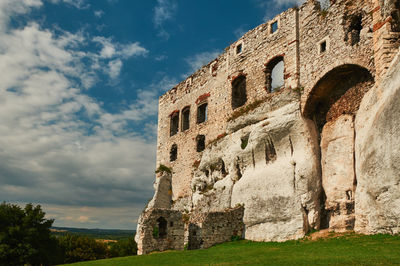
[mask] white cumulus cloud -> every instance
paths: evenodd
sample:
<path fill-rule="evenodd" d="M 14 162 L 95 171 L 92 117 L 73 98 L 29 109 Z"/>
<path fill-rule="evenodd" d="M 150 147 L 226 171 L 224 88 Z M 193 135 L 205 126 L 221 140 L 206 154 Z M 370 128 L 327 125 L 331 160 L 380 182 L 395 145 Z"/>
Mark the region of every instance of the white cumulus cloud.
<path fill-rule="evenodd" d="M 138 43 L 122 44 L 101 36 L 95 37 L 83 32 L 71 33 L 58 29 L 57 34 L 33 21 L 17 28 L 12 27 L 9 23 L 11 17 L 29 13 L 34 8 L 40 8 L 44 2 L 37 0 L 0 0 L 0 185 L 0 194 L 3 200 L 14 202 L 33 202 L 55 206 L 64 210 L 64 214 L 60 218 L 72 217 L 76 223 L 92 223 L 98 220 L 94 215 L 79 214 L 79 210 L 69 215 L 67 211 L 82 205 L 96 209 L 97 216 L 101 211 L 100 206 L 120 208 L 135 203 L 141 205 L 153 194 L 151 184 L 153 180 L 155 155 L 155 138 L 141 135 L 128 129 L 129 121 L 141 122 L 156 114 L 156 100 L 160 90 L 157 86 L 139 92 L 140 97 L 129 106 L 117 113 L 110 113 L 103 109 L 102 104 L 87 94 L 87 90 L 95 86 L 100 74 L 106 73 L 112 78 L 118 78 L 125 60 L 135 56 L 145 56 L 148 51 Z M 85 50 L 88 43 L 98 44 L 98 50 Z M 146 127 L 151 131 L 155 126 L 151 123 L 146 122 Z M 135 216 L 140 211 L 135 208 Z M 83 0 L 74 3 L 85 3 Z"/>

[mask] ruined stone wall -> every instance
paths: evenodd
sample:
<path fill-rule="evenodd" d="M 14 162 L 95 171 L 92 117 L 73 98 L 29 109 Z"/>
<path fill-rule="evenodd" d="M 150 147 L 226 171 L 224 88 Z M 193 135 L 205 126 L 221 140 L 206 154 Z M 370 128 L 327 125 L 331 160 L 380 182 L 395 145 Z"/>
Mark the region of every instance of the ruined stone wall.
<path fill-rule="evenodd" d="M 291 9 L 250 31 L 226 49 L 224 53 L 159 98 L 157 165 L 167 165 L 173 172 L 157 174 L 155 185 L 156 193 L 139 220 L 137 237 L 139 253 L 153 250 L 182 249 L 185 242 L 192 248 L 203 248 L 228 240 L 233 235 L 240 233 L 244 224 L 244 238 L 259 241 L 281 241 L 301 238 L 312 229 L 328 228 L 334 231 L 356 230 L 362 233 L 399 232 L 399 188 L 398 152 L 396 148 L 390 153 L 386 152 L 398 142 L 395 133 L 399 120 L 389 112 L 398 113 L 393 100 L 389 101 L 390 90 L 398 89 L 397 64 L 389 71 L 391 82 L 385 81 L 390 64 L 399 47 L 400 17 L 400 0 L 332 0 L 329 9 L 322 9 L 317 0 L 309 0 L 300 7 Z M 284 86 L 272 91 L 270 85 L 271 68 L 280 58 L 284 59 Z M 162 216 L 174 225 L 162 239 L 151 234 Z M 208 103 L 207 120 L 197 124 L 198 107 Z M 190 108 L 189 129 L 183 130 L 183 111 Z M 198 151 L 197 142 L 199 134 L 205 137 L 205 145 Z M 231 89 L 238 83 L 247 85 L 245 91 Z M 178 122 L 176 134 L 170 134 L 173 121 Z M 240 214 L 238 209 L 230 210 L 239 204 L 245 207 Z M 391 127 L 385 126 L 386 117 Z M 379 106 L 386 108 L 383 114 Z"/>
<path fill-rule="evenodd" d="M 319 80 L 331 70 L 342 65 L 352 64 L 360 66 L 368 70 L 373 76 L 375 72 L 374 59 L 373 24 L 372 17 L 373 7 L 371 1 L 359 1 L 337 0 L 327 10 L 322 10 L 318 1 L 309 1 L 300 8 L 300 64 L 300 82 L 304 90 L 302 97 L 302 108 L 306 104 L 308 99 L 312 96 L 312 90 Z M 325 42 L 325 51 L 321 50 Z"/>
<path fill-rule="evenodd" d="M 232 209 L 228 209 L 224 211 L 217 212 L 199 213 L 199 215 L 194 214 L 190 221 L 188 228 L 188 249 L 208 248 L 216 244 L 231 241 L 233 237 L 242 238 L 244 231 L 244 227 L 243 218 L 244 210 L 243 206 L 239 206 Z"/>
<path fill-rule="evenodd" d="M 247 105 L 268 95 L 265 89 L 265 64 L 277 56 L 283 56 L 285 65 L 285 87 L 297 87 L 297 82 L 296 78 L 297 74 L 296 24 L 297 10 L 291 9 L 276 17 L 272 20 L 250 31 L 237 41 L 227 48 L 225 52 L 212 62 L 205 66 L 162 96 L 159 101 L 158 140 L 157 149 L 157 165 L 163 164 L 172 168 L 173 172 L 172 184 L 173 192 L 173 200 L 191 195 L 190 187 L 194 166 L 201 159 L 201 153 L 196 151 L 196 135 L 205 135 L 206 145 L 225 132 L 228 119 L 234 111 L 231 105 L 231 83 L 236 76 L 246 75 Z M 182 133 L 180 122 L 178 134 L 170 137 L 170 115 L 178 111 L 181 119 L 182 114 L 181 110 L 190 105 L 190 128 Z M 200 124 L 196 124 L 197 106 L 204 102 L 208 102 L 208 118 L 206 122 Z M 173 144 L 178 145 L 177 161 L 170 162 L 170 150 Z M 271 24 L 278 21 L 278 30 L 271 34 Z M 238 45 L 242 45 L 242 52 L 238 54 L 236 50 Z"/>
<path fill-rule="evenodd" d="M 184 223 L 181 212 L 167 209 L 150 209 L 144 212 L 143 212 L 138 222 L 139 226 L 135 236 L 135 240 L 138 245 L 138 255 L 146 254 L 152 251 L 179 250 L 184 250 Z M 161 219 L 166 222 L 165 228 L 160 228 L 164 225 L 160 223 Z"/>

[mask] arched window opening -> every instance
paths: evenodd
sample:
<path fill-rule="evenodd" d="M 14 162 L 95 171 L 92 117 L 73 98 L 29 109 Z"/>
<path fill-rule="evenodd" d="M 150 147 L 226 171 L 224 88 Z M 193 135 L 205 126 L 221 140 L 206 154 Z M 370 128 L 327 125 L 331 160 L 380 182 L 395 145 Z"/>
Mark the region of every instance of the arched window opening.
<path fill-rule="evenodd" d="M 176 160 L 177 158 L 177 156 L 178 148 L 176 144 L 173 144 L 170 151 L 170 161 L 172 162 Z"/>
<path fill-rule="evenodd" d="M 171 115 L 170 122 L 170 136 L 172 136 L 178 133 L 179 127 L 179 112 L 175 112 Z"/>
<path fill-rule="evenodd" d="M 201 123 L 205 122 L 207 119 L 207 103 L 202 103 L 204 104 L 199 105 L 197 111 L 197 122 L 198 124 Z"/>
<path fill-rule="evenodd" d="M 166 237 L 167 235 L 167 221 L 162 217 L 161 217 L 157 219 L 158 227 L 158 238 L 162 238 L 161 239 Z"/>
<path fill-rule="evenodd" d="M 244 105 L 247 101 L 246 82 L 246 76 L 242 75 L 233 80 L 232 85 L 232 109 L 235 109 Z"/>
<path fill-rule="evenodd" d="M 203 135 L 199 135 L 196 137 L 196 141 L 197 143 L 196 148 L 197 152 L 201 152 L 204 151 L 205 147 L 205 136 Z"/>
<path fill-rule="evenodd" d="M 182 111 L 182 123 L 181 130 L 184 131 L 189 129 L 190 125 L 190 107 L 185 107 Z"/>
<path fill-rule="evenodd" d="M 284 85 L 284 57 L 283 59 L 282 55 L 271 60 L 267 65 L 265 72 L 265 85 L 267 92 L 271 93 L 277 91 L 279 91 Z"/>

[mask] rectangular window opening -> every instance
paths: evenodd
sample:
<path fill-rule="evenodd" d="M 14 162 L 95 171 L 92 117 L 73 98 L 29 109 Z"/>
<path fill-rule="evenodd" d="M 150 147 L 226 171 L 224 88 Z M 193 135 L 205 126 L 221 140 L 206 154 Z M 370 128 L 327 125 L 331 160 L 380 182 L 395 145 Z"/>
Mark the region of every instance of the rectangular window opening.
<path fill-rule="evenodd" d="M 327 48 L 327 44 L 326 41 L 323 41 L 320 45 L 320 53 L 324 53 L 325 52 Z"/>
<path fill-rule="evenodd" d="M 276 21 L 272 23 L 271 26 L 271 33 L 275 33 L 278 29 L 278 21 Z"/>
<path fill-rule="evenodd" d="M 177 113 L 171 116 L 170 125 L 170 136 L 172 136 L 178 133 L 179 125 L 179 113 Z"/>
<path fill-rule="evenodd" d="M 182 115 L 182 125 L 181 127 L 182 131 L 185 131 L 189 129 L 190 125 L 190 108 L 188 107 L 184 109 L 183 108 Z"/>
<path fill-rule="evenodd" d="M 205 103 L 203 104 L 198 107 L 197 114 L 197 122 L 198 124 L 201 123 L 205 122 L 207 119 L 207 103 Z"/>
<path fill-rule="evenodd" d="M 240 54 L 242 51 L 242 44 L 238 44 L 236 47 L 236 54 Z"/>

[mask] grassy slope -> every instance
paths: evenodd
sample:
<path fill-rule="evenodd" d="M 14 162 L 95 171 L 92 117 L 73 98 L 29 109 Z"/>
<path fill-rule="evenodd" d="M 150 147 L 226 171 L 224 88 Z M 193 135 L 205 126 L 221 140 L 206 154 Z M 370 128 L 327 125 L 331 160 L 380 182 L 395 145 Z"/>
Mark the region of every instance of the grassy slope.
<path fill-rule="evenodd" d="M 231 242 L 215 246 L 206 250 L 182 251 L 171 251 L 146 255 L 111 259 L 80 263 L 75 265 L 207 265 L 211 264 L 226 265 L 241 265 L 239 264 L 260 265 L 270 264 L 277 265 L 392 265 L 396 264 L 400 265 L 400 236 L 377 235 L 373 236 L 346 235 L 341 237 L 322 239 L 315 241 L 306 240 L 294 241 L 290 241 L 282 243 L 262 243 L 246 241 Z"/>

